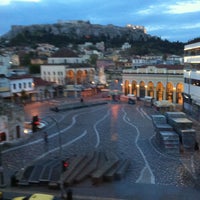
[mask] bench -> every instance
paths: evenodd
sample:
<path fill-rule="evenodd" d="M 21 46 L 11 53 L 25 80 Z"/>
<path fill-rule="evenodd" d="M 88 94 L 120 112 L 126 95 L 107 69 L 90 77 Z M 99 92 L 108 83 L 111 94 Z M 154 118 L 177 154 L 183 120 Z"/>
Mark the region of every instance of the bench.
<path fill-rule="evenodd" d="M 77 175 L 74 181 L 76 182 L 74 183 L 78 183 L 82 181 L 87 177 L 91 175 L 91 173 L 95 171 L 97 169 L 99 157 L 100 154 L 96 152 L 94 152 L 94 154 L 93 158 L 88 166 L 82 170 L 82 172 Z"/>
<path fill-rule="evenodd" d="M 125 174 L 125 173 L 130 165 L 130 160 L 126 159 L 124 160 L 123 160 L 119 166 L 119 167 L 116 172 L 115 174 L 115 178 L 118 180 L 122 180 L 121 179 Z"/>
<path fill-rule="evenodd" d="M 75 181 L 75 177 L 76 179 L 77 175 L 83 172 L 84 168 L 87 168 L 90 163 L 91 163 L 94 156 L 94 153 L 90 153 L 92 154 L 88 154 L 77 167 L 73 172 L 72 170 L 72 173 L 67 177 L 65 181 L 65 185 L 70 185 L 74 183 Z"/>
<path fill-rule="evenodd" d="M 105 156 L 106 159 L 102 165 L 93 173 L 91 177 L 92 179 L 93 184 L 98 184 L 102 182 L 103 181 L 103 177 L 105 174 L 106 173 L 113 168 L 115 168 L 119 161 L 118 157 L 113 153 L 111 152 L 106 152 L 104 156 Z"/>
<path fill-rule="evenodd" d="M 65 172 L 61 174 L 60 181 L 64 181 L 64 185 L 65 183 L 65 182 L 67 179 L 71 174 L 71 172 L 72 174 L 74 170 L 76 170 L 78 165 L 85 159 L 85 155 L 81 155 L 81 156 L 74 157 L 72 161 L 70 162 L 69 166 Z M 67 185 L 67 182 L 66 183 Z"/>
<path fill-rule="evenodd" d="M 28 180 L 34 168 L 34 166 L 32 165 L 28 166 L 27 166 L 22 173 L 19 174 L 17 178 L 18 180 L 18 185 L 25 186 L 29 185 L 29 184 Z"/>
<path fill-rule="evenodd" d="M 39 178 L 42 171 L 44 167 L 41 165 L 35 165 L 35 166 L 32 172 L 30 177 L 29 178 L 29 183 L 32 184 L 38 184 L 39 182 Z"/>
<path fill-rule="evenodd" d="M 50 176 L 52 169 L 54 166 L 55 165 L 59 162 L 61 161 L 59 160 L 50 160 L 43 169 L 41 173 L 39 178 L 39 182 L 42 184 L 45 184 L 49 182 Z"/>

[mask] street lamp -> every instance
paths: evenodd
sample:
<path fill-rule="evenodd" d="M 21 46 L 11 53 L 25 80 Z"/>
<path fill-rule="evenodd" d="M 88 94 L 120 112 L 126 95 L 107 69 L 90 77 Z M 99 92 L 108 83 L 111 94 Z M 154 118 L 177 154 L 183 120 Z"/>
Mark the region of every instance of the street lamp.
<path fill-rule="evenodd" d="M 75 70 L 74 68 L 75 72 L 74 70 L 74 95 L 76 99 L 77 97 L 77 70 L 75 66 Z"/>
<path fill-rule="evenodd" d="M 2 188 L 6 186 L 4 180 L 4 170 L 2 164 L 2 144 L 0 144 L 0 188 Z"/>
<path fill-rule="evenodd" d="M 58 123 L 58 122 L 54 117 L 50 116 L 50 117 L 56 124 L 58 130 L 59 144 L 59 156 L 61 160 L 62 158 L 62 145 L 61 134 L 60 127 Z"/>

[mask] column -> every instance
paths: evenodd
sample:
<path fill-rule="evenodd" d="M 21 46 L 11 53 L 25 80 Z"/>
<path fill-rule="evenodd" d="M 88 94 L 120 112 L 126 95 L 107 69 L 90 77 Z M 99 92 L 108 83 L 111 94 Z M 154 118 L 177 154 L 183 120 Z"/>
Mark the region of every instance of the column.
<path fill-rule="evenodd" d="M 163 96 L 163 100 L 166 100 L 166 88 L 163 88 L 163 94 L 164 92 Z"/>
<path fill-rule="evenodd" d="M 154 99 L 157 100 L 157 96 L 156 87 L 154 87 Z"/>
<path fill-rule="evenodd" d="M 132 86 L 133 85 L 129 84 L 129 94 L 132 94 L 132 89 L 131 91 L 132 87 Z"/>
<path fill-rule="evenodd" d="M 177 88 L 173 87 L 173 103 L 176 103 L 176 89 Z"/>
<path fill-rule="evenodd" d="M 140 97 L 139 85 L 138 84 L 136 85 L 137 89 L 137 97 Z"/>
<path fill-rule="evenodd" d="M 147 94 L 147 85 L 145 85 L 145 96 L 149 96 Z"/>
<path fill-rule="evenodd" d="M 122 83 L 121 85 L 122 93 L 125 94 L 124 88 L 124 84 Z"/>

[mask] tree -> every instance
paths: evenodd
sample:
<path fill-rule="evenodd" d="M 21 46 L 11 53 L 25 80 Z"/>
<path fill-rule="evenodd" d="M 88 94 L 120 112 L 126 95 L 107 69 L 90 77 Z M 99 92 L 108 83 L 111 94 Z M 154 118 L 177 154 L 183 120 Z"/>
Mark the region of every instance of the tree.
<path fill-rule="evenodd" d="M 96 62 L 98 58 L 98 55 L 97 54 L 94 54 L 90 55 L 90 62 L 89 60 L 90 64 L 95 65 L 96 65 Z"/>
<path fill-rule="evenodd" d="M 31 64 L 30 66 L 29 64 L 29 73 L 32 74 L 40 74 L 40 65 L 35 64 Z"/>

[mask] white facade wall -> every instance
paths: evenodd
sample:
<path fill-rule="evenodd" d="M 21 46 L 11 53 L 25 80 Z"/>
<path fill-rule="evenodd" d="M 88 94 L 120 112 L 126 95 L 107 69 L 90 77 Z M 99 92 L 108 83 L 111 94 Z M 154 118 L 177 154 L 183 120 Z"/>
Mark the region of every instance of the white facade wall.
<path fill-rule="evenodd" d="M 10 56 L 5 55 L 1 56 L 3 55 L 0 55 L 0 74 L 3 74 L 7 76 L 9 75 L 9 71 L 8 71 L 10 67 L 10 66 L 11 62 L 10 64 L 11 59 L 10 61 Z"/>
<path fill-rule="evenodd" d="M 75 63 L 85 63 L 87 61 L 83 56 L 82 58 L 76 57 L 49 57 L 48 60 L 48 64 L 63 64 L 72 63 L 70 64 Z"/>
<path fill-rule="evenodd" d="M 9 97 L 10 95 L 10 83 L 9 79 L 5 78 L 0 78 L 0 96 L 3 97 Z"/>
<path fill-rule="evenodd" d="M 135 66 L 141 66 L 146 64 L 147 63 L 145 59 L 139 59 L 141 58 L 137 59 L 132 59 L 132 65 Z"/>
<path fill-rule="evenodd" d="M 3 133 L 4 132 L 8 138 L 8 127 L 7 122 L 8 124 L 8 120 L 7 116 L 3 115 L 1 115 L 0 118 L 0 133 Z"/>
<path fill-rule="evenodd" d="M 64 65 L 41 65 L 41 77 L 42 79 L 50 82 L 54 82 L 58 84 L 59 85 L 63 85 L 65 82 L 65 78 L 66 68 L 65 70 L 66 66 Z"/>
<path fill-rule="evenodd" d="M 131 46 L 129 43 L 124 43 L 122 46 L 122 50 L 128 49 L 132 47 Z"/>
<path fill-rule="evenodd" d="M 196 43 L 190 44 L 189 45 L 185 45 L 184 50 L 185 54 L 184 59 L 185 68 L 184 73 L 184 106 L 185 110 L 190 112 L 197 120 L 200 120 L 200 42 Z"/>
<path fill-rule="evenodd" d="M 11 93 L 18 93 L 24 90 L 25 91 L 30 92 L 28 91 L 32 91 L 34 90 L 33 85 L 33 78 L 23 78 L 19 79 L 11 79 L 10 82 L 10 89 Z"/>

